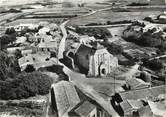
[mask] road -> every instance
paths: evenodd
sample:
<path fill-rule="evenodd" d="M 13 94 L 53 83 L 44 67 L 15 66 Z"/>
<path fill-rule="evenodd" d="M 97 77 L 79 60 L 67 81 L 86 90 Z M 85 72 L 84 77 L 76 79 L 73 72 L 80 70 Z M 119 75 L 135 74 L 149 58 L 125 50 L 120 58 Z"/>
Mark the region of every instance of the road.
<path fill-rule="evenodd" d="M 166 58 L 166 55 L 162 55 L 160 56 L 159 56 L 149 59 L 149 61 L 156 60 L 154 59 L 159 59 Z"/>
<path fill-rule="evenodd" d="M 108 113 L 114 117 L 119 117 L 119 116 L 115 110 L 113 108 L 110 102 L 110 100 L 107 100 L 107 101 L 102 98 L 99 93 L 94 90 L 90 85 L 86 84 L 85 79 L 86 81 L 86 76 L 82 74 L 78 73 L 75 72 L 71 70 L 63 64 L 59 62 L 58 63 L 64 67 L 63 69 L 65 73 L 69 76 L 70 82 L 72 82 L 74 84 L 80 89 L 87 95 L 90 97 L 102 106 Z M 63 37 L 59 45 L 58 58 L 59 60 L 63 58 L 63 53 L 65 50 L 65 43 L 67 36 L 66 27 L 65 29 L 66 24 L 71 20 L 68 20 L 66 21 L 60 25 L 60 27 L 62 31 Z M 106 9 L 102 9 L 97 11 L 92 11 L 92 12 L 85 15 L 79 17 L 85 17 L 93 14 L 99 11 L 106 10 L 109 8 L 104 8 Z"/>
<path fill-rule="evenodd" d="M 65 27 L 66 25 L 69 21 L 68 19 L 67 21 L 63 22 L 60 26 L 63 36 L 59 45 L 58 56 L 58 58 L 59 60 L 63 58 L 63 53 L 65 50 L 65 43 L 67 36 L 67 32 Z"/>

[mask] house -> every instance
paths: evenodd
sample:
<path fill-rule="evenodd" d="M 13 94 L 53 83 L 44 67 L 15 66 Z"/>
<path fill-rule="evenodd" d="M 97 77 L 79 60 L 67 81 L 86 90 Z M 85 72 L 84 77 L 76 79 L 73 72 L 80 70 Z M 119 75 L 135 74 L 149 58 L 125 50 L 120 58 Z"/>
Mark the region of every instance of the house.
<path fill-rule="evenodd" d="M 159 23 L 166 23 L 166 12 L 164 12 L 164 13 L 159 15 Z"/>
<path fill-rule="evenodd" d="M 16 37 L 16 39 L 15 43 L 17 44 L 21 43 L 22 44 L 26 42 L 27 40 L 27 38 L 23 36 L 19 37 Z"/>
<path fill-rule="evenodd" d="M 21 71 L 25 70 L 28 64 L 29 65 L 33 65 L 35 60 L 35 58 L 30 54 L 27 56 L 25 56 L 19 59 L 18 62 L 21 69 Z"/>
<path fill-rule="evenodd" d="M 89 70 L 88 75 L 91 76 L 106 76 L 117 67 L 118 67 L 118 59 L 108 52 L 106 48 L 100 48 L 102 49 L 97 49 L 94 53 L 89 56 Z"/>
<path fill-rule="evenodd" d="M 39 43 L 38 46 L 39 51 L 43 51 L 48 52 L 53 51 L 57 51 L 57 39 L 53 39 L 52 36 L 46 35 L 42 35 Z"/>
<path fill-rule="evenodd" d="M 149 97 L 149 99 L 153 99 L 154 97 L 158 97 L 159 95 L 164 93 L 165 91 L 165 85 L 160 85 L 162 86 L 157 86 L 143 89 L 135 90 L 128 91 L 119 93 L 120 98 L 123 100 L 129 99 L 130 100 L 139 100 L 137 99 L 147 100 Z"/>
<path fill-rule="evenodd" d="M 50 31 L 50 29 L 46 27 L 41 28 L 38 32 L 39 34 L 40 35 L 46 35 L 46 33 Z"/>
<path fill-rule="evenodd" d="M 17 32 L 24 30 L 24 29 L 28 29 L 28 28 L 33 30 L 34 29 L 38 27 L 38 25 L 34 24 L 21 24 L 19 25 L 18 25 L 14 27 L 16 31 L 19 31 Z"/>
<path fill-rule="evenodd" d="M 83 102 L 75 106 L 69 113 L 70 116 L 74 116 L 77 117 L 75 116 L 82 117 L 97 117 L 97 107 L 95 105 L 88 101 L 83 101 Z"/>
<path fill-rule="evenodd" d="M 124 116 L 134 116 L 135 113 L 138 112 L 139 109 L 143 107 L 143 102 L 135 100 L 126 100 L 120 103 L 120 107 L 122 108 Z"/>
<path fill-rule="evenodd" d="M 58 116 L 61 117 L 111 117 L 108 113 L 108 112 L 104 110 L 101 106 L 94 101 L 92 100 L 84 94 L 79 90 L 70 82 L 65 81 L 61 81 L 57 83 L 52 85 L 51 92 L 51 101 L 54 109 L 58 112 Z"/>
<path fill-rule="evenodd" d="M 96 39 L 92 36 L 93 37 L 89 37 L 88 35 L 84 35 L 79 37 L 80 39 L 79 40 L 81 44 L 88 45 L 92 45 L 89 43 L 96 41 Z"/>
<path fill-rule="evenodd" d="M 156 34 L 160 32 L 163 32 L 163 29 L 159 26 L 155 24 L 150 24 L 146 25 L 143 29 L 143 32 L 146 32 L 151 31 L 153 33 L 151 34 Z"/>
<path fill-rule="evenodd" d="M 22 50 L 21 53 L 23 56 L 27 56 L 28 54 L 32 54 L 33 50 L 31 49 L 25 49 L 27 50 Z"/>
<path fill-rule="evenodd" d="M 48 42 L 40 43 L 38 46 L 39 51 L 50 52 L 51 51 L 56 52 L 57 50 L 57 45 L 56 41 L 52 41 Z"/>
<path fill-rule="evenodd" d="M 18 47 L 9 47 L 8 46 L 7 51 L 9 54 L 13 54 L 17 51 L 15 50 L 24 50 L 26 48 L 23 46 L 19 46 L 21 47 L 16 46 Z"/>
<path fill-rule="evenodd" d="M 33 54 L 29 54 L 24 56 L 18 60 L 19 65 L 21 69 L 21 71 L 25 70 L 28 64 L 29 65 L 33 65 L 36 70 L 42 67 L 50 66 L 52 65 L 56 65 L 58 61 L 56 58 L 50 58 L 50 54 L 42 53 L 38 53 L 40 52 Z"/>

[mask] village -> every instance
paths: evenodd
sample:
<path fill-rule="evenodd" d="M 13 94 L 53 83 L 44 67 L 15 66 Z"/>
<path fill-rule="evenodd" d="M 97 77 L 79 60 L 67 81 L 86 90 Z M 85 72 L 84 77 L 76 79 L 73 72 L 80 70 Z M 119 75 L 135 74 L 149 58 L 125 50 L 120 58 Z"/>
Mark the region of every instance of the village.
<path fill-rule="evenodd" d="M 165 85 L 166 75 L 166 11 L 164 11 L 166 2 L 165 0 L 142 0 L 128 1 L 119 0 L 118 2 L 111 0 L 106 2 L 86 3 L 80 1 L 76 3 L 59 1 L 55 2 L 50 0 L 49 2 L 44 0 L 39 2 L 22 6 L 18 5 L 3 9 L 0 15 L 0 106 L 0 117 L 130 117 L 166 117 L 166 89 Z M 134 16 L 127 17 L 130 14 Z"/>

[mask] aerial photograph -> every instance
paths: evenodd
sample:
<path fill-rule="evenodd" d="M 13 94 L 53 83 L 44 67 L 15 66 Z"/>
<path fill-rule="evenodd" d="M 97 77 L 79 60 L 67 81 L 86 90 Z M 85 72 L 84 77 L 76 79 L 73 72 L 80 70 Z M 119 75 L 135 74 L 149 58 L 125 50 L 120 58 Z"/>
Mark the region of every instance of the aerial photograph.
<path fill-rule="evenodd" d="M 0 0 L 0 117 L 166 117 L 166 0 Z"/>

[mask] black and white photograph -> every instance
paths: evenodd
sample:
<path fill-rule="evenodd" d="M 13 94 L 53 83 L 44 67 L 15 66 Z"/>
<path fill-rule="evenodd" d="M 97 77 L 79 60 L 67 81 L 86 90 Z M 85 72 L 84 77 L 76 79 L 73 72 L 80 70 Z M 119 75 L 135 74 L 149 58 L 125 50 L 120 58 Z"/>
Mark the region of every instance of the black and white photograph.
<path fill-rule="evenodd" d="M 0 117 L 166 117 L 166 0 L 0 0 Z"/>

